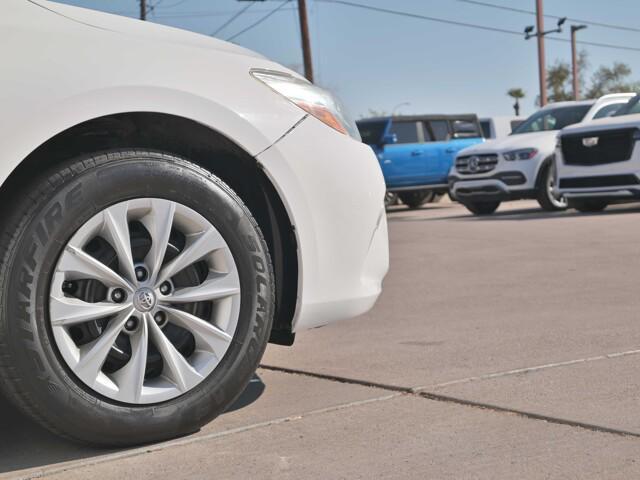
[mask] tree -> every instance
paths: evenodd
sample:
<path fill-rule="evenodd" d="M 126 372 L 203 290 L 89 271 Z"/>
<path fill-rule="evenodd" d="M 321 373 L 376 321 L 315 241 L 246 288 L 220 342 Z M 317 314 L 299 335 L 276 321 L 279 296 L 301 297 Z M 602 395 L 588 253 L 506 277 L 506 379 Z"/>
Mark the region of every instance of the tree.
<path fill-rule="evenodd" d="M 512 88 L 508 90 L 507 95 L 514 99 L 515 101 L 513 107 L 515 111 L 515 115 L 519 117 L 520 111 L 520 107 L 519 100 L 525 97 L 525 92 L 520 88 Z"/>
<path fill-rule="evenodd" d="M 614 62 L 613 67 L 602 66 L 592 75 L 590 88 L 586 92 L 586 98 L 596 98 L 609 93 L 626 92 L 636 92 L 640 91 L 640 82 L 635 82 L 628 80 L 632 72 L 629 66 L 620 62 Z"/>
<path fill-rule="evenodd" d="M 552 66 L 547 69 L 547 78 L 546 80 L 549 102 L 555 102 L 571 100 L 574 98 L 572 88 L 572 74 L 571 67 L 568 62 L 557 60 Z M 584 50 L 578 53 L 578 66 L 579 84 L 584 86 L 584 74 L 588 67 L 588 58 L 587 54 Z"/>
<path fill-rule="evenodd" d="M 619 62 L 614 62 L 613 67 L 601 66 L 592 74 L 588 87 L 585 78 L 589 66 L 588 57 L 586 51 L 580 51 L 578 58 L 578 67 L 579 83 L 582 87 L 580 94 L 581 98 L 593 99 L 609 93 L 628 92 L 635 92 L 640 91 L 640 82 L 634 82 L 629 79 L 632 73 L 631 68 L 626 64 Z M 546 82 L 549 102 L 557 102 L 573 99 L 571 68 L 567 62 L 558 60 L 548 68 Z"/>

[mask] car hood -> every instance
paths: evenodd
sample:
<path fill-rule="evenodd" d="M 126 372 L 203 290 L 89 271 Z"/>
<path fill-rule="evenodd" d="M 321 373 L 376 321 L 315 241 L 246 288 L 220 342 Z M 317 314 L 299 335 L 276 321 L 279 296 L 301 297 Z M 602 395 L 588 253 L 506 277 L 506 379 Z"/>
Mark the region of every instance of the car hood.
<path fill-rule="evenodd" d="M 28 0 L 33 3 L 54 13 L 76 22 L 92 27 L 159 43 L 168 43 L 179 44 L 191 47 L 207 49 L 258 58 L 265 58 L 257 53 L 239 46 L 207 36 L 174 28 L 121 16 L 63 4 L 45 0 Z"/>
<path fill-rule="evenodd" d="M 616 117 L 609 117 L 590 121 L 585 123 L 569 126 L 562 130 L 562 134 L 569 134 L 593 131 L 597 131 L 622 128 L 640 128 L 640 114 L 633 114 Z"/>
<path fill-rule="evenodd" d="M 460 155 L 476 154 L 499 153 L 510 151 L 522 148 L 536 148 L 540 150 L 546 149 L 555 145 L 555 138 L 559 131 L 546 131 L 539 132 L 511 135 L 501 139 L 492 140 L 466 148 L 460 152 Z"/>

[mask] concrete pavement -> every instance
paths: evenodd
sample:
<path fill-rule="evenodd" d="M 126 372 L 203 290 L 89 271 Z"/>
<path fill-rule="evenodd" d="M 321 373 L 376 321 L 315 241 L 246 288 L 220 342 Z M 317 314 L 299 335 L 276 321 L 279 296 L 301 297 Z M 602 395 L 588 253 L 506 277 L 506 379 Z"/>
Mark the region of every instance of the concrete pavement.
<path fill-rule="evenodd" d="M 29 478 L 46 475 L 55 478 L 275 478 L 628 478 L 640 476 L 640 416 L 638 412 L 640 351 L 640 296 L 640 206 L 615 207 L 601 214 L 542 213 L 530 201 L 508 204 L 493 217 L 474 218 L 456 204 L 435 204 L 413 212 L 401 208 L 389 213 L 392 266 L 381 301 L 372 312 L 357 319 L 300 334 L 293 348 L 270 346 L 256 378 L 236 408 L 191 437 L 141 449 L 113 452 L 80 447 L 61 441 L 29 423 L 0 402 L 0 476 Z"/>

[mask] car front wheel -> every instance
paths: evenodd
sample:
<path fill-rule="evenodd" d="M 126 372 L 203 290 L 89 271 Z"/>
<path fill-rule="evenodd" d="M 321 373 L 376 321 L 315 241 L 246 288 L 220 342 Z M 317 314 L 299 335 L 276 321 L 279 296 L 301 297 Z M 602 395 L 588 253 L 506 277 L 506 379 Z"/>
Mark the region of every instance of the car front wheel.
<path fill-rule="evenodd" d="M 544 166 L 541 175 L 541 180 L 539 183 L 537 191 L 537 200 L 541 208 L 546 211 L 561 211 L 567 209 L 567 200 L 563 197 L 556 197 L 554 192 L 555 186 L 555 177 L 552 164 L 550 162 L 548 165 Z"/>
<path fill-rule="evenodd" d="M 50 430 L 74 440 L 99 445 L 123 446 L 151 442 L 191 433 L 224 411 L 244 389 L 258 365 L 269 336 L 274 306 L 274 281 L 267 248 L 255 219 L 232 190 L 219 179 L 188 161 L 167 154 L 141 151 L 117 151 L 72 161 L 53 170 L 28 187 L 30 193 L 15 201 L 0 246 L 0 388 L 21 409 Z"/>
<path fill-rule="evenodd" d="M 609 205 L 607 201 L 594 199 L 596 200 L 577 200 L 572 202 L 571 206 L 580 212 L 585 213 L 591 213 L 600 212 L 606 209 Z"/>
<path fill-rule="evenodd" d="M 480 216 L 490 215 L 494 213 L 499 207 L 501 203 L 500 201 L 478 201 L 476 202 L 465 202 L 464 205 L 469 211 L 475 215 Z"/>

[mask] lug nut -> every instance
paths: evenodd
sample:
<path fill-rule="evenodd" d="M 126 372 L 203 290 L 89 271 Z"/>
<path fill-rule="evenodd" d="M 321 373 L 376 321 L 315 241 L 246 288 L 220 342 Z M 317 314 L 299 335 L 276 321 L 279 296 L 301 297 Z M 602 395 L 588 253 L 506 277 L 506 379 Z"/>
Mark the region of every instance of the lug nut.
<path fill-rule="evenodd" d="M 116 303 L 121 303 L 123 302 L 125 298 L 125 291 L 119 288 L 117 288 L 112 291 L 111 296 L 112 301 Z"/>
<path fill-rule="evenodd" d="M 161 326 L 166 322 L 167 318 L 166 313 L 161 311 L 159 311 L 155 313 L 154 317 L 154 321 L 155 321 L 157 325 Z"/>
<path fill-rule="evenodd" d="M 125 329 L 130 332 L 134 331 L 137 328 L 139 321 L 136 317 L 130 317 L 125 324 Z"/>
<path fill-rule="evenodd" d="M 139 266 L 135 268 L 135 274 L 138 281 L 144 281 L 148 278 L 148 274 L 146 269 L 141 266 Z"/>
<path fill-rule="evenodd" d="M 160 289 L 160 293 L 163 295 L 167 295 L 171 293 L 172 289 L 171 285 L 169 282 L 165 282 L 161 284 Z"/>

